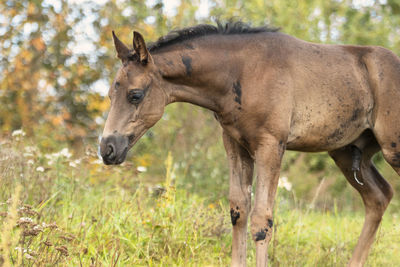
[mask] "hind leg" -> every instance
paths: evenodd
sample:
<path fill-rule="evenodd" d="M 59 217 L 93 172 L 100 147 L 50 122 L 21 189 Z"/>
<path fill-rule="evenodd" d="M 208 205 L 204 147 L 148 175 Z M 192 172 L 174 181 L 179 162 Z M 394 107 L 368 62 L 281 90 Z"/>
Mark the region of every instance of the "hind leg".
<path fill-rule="evenodd" d="M 329 152 L 329 154 L 334 160 L 336 164 L 341 170 L 346 178 L 350 183 L 360 194 L 363 200 L 365 207 L 365 219 L 361 234 L 348 266 L 363 266 L 367 258 L 371 246 L 374 240 L 375 235 L 381 221 L 383 215 L 392 197 L 393 193 L 391 186 L 389 185 L 379 173 L 373 164 L 370 158 L 379 150 L 379 146 L 373 139 L 371 143 L 365 144 L 365 146 L 362 150 L 362 156 L 360 170 L 357 174 L 358 179 L 362 181 L 363 185 L 359 184 L 354 178 L 354 174 L 352 170 L 352 152 L 351 145 L 334 151 Z"/>

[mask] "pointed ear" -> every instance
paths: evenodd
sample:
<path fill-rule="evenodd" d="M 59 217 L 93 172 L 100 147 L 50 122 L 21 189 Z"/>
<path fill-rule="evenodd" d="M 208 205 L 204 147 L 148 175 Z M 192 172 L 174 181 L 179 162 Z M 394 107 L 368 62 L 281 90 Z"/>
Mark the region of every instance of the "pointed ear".
<path fill-rule="evenodd" d="M 133 43 L 133 47 L 135 51 L 139 56 L 140 62 L 143 64 L 147 64 L 149 60 L 151 57 L 149 51 L 147 50 L 145 42 L 143 36 L 139 33 L 135 31 L 134 32 Z"/>
<path fill-rule="evenodd" d="M 119 58 L 123 61 L 127 61 L 130 54 L 129 48 L 122 43 L 115 34 L 113 30 L 112 33 L 115 46 L 117 53 L 118 58 Z"/>

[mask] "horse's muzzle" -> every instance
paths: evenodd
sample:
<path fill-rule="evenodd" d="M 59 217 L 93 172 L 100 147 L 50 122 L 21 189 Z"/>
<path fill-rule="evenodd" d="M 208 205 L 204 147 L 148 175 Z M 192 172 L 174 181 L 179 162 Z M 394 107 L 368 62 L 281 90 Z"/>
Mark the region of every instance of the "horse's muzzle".
<path fill-rule="evenodd" d="M 110 164 L 116 165 L 120 164 L 125 160 L 128 150 L 128 146 L 129 140 L 126 136 L 118 134 L 113 134 L 101 139 L 100 146 L 100 153 L 104 163 L 107 165 L 112 165 Z"/>

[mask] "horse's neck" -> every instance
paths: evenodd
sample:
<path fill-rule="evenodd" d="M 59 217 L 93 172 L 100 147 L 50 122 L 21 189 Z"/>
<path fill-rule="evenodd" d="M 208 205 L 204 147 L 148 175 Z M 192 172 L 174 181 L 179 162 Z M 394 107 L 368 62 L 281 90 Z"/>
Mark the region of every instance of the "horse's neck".
<path fill-rule="evenodd" d="M 229 69 L 232 64 L 226 55 L 222 55 L 217 52 L 199 48 L 193 49 L 178 49 L 167 52 L 155 54 L 153 57 L 156 65 L 160 70 L 163 80 L 163 86 L 169 96 L 171 102 L 188 102 L 211 110 L 217 112 L 221 111 L 223 98 L 229 89 L 227 86 L 232 78 L 232 70 Z"/>

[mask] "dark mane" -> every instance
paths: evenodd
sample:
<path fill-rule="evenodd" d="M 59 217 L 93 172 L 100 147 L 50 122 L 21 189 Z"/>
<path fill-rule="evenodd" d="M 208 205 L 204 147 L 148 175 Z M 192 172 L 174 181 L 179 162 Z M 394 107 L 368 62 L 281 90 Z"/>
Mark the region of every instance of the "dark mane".
<path fill-rule="evenodd" d="M 166 35 L 160 38 L 155 42 L 148 45 L 149 51 L 154 51 L 158 49 L 187 40 L 207 35 L 219 34 L 223 35 L 238 34 L 246 34 L 266 32 L 276 32 L 280 29 L 267 26 L 252 27 L 248 24 L 241 21 L 228 21 L 224 26 L 221 22 L 217 21 L 217 26 L 206 24 L 202 24 L 177 30 L 173 30 Z"/>

